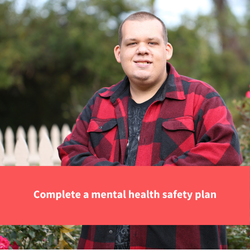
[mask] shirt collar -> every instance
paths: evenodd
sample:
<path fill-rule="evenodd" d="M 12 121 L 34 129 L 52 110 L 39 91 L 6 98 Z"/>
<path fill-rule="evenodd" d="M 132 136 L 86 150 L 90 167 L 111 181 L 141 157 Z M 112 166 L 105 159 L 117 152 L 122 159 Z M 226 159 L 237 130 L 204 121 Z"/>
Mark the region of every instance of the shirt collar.
<path fill-rule="evenodd" d="M 164 87 L 162 95 L 160 96 L 160 100 L 163 100 L 162 101 L 166 98 L 180 100 L 185 100 L 186 98 L 184 92 L 182 83 L 180 75 L 177 72 L 173 66 L 169 63 L 167 63 L 167 66 L 168 76 L 166 80 L 165 79 L 166 83 Z M 111 98 L 111 102 L 114 103 L 118 97 L 124 96 L 124 93 L 129 93 L 129 81 L 127 76 L 125 76 L 125 78 L 121 81 L 115 85 L 114 85 L 109 88 L 104 92 L 100 93 L 100 96 L 108 98 L 109 97 Z"/>

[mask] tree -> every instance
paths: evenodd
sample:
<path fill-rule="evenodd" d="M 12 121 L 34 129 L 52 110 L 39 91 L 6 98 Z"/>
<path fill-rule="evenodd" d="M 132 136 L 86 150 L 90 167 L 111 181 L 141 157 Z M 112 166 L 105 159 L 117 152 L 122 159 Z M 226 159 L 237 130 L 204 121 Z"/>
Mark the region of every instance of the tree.
<path fill-rule="evenodd" d="M 116 34 L 123 15 L 142 7 L 149 8 L 149 1 L 130 1 L 129 6 L 125 0 L 102 1 L 98 0 L 76 2 L 72 9 L 66 0 L 56 2 L 51 0 L 46 3 L 41 11 L 28 4 L 21 14 L 15 13 L 14 2 L 6 2 L 0 3 L 0 30 L 1 34 L 0 47 L 2 52 L 0 66 L 0 115 L 5 118 L 1 122 L 1 129 L 3 130 L 10 125 L 15 129 L 22 124 L 26 130 L 32 124 L 39 128 L 43 123 L 49 127 L 56 122 L 60 127 L 64 123 L 74 124 L 76 118 L 86 101 L 99 87 L 113 85 L 124 77 L 121 67 L 115 61 L 112 48 L 117 44 L 118 39 Z"/>

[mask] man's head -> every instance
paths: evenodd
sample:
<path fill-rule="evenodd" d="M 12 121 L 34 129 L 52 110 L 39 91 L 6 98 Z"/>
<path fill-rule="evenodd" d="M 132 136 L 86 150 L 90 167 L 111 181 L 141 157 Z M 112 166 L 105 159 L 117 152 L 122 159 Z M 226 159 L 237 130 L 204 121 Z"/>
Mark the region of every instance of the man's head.
<path fill-rule="evenodd" d="M 120 44 L 115 47 L 114 51 L 117 62 L 121 63 L 122 67 L 130 82 L 130 87 L 139 90 L 137 91 L 154 90 L 153 92 L 159 88 L 165 80 L 167 76 L 166 63 L 172 56 L 172 52 L 173 50 L 171 44 L 167 42 L 167 38 L 165 26 L 157 17 L 149 13 L 144 12 L 140 12 L 131 15 L 124 21 L 120 28 Z"/>
<path fill-rule="evenodd" d="M 159 21 L 161 23 L 162 27 L 162 35 L 166 45 L 168 43 L 168 39 L 167 30 L 165 25 L 162 20 L 153 14 L 148 12 L 140 11 L 142 12 L 137 12 L 132 14 L 125 19 L 121 24 L 119 28 L 118 34 L 119 36 L 119 44 L 121 47 L 121 44 L 123 36 L 122 32 L 123 24 L 127 21 L 129 20 L 134 21 L 140 21 L 151 20 L 155 19 Z"/>

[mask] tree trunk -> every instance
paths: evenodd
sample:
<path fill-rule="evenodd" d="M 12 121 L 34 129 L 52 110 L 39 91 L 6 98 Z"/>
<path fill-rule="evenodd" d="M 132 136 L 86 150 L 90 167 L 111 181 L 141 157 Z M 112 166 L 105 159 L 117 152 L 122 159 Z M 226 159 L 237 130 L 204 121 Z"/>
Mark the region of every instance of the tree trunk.
<path fill-rule="evenodd" d="M 218 30 L 222 48 L 223 51 L 230 50 L 236 53 L 240 59 L 244 61 L 245 62 L 249 61 L 248 60 L 239 43 L 237 32 L 234 27 L 233 28 L 228 19 L 233 16 L 233 15 L 230 10 L 227 0 L 213 0 L 213 1 L 215 8 L 215 16 L 217 20 L 218 26 Z"/>

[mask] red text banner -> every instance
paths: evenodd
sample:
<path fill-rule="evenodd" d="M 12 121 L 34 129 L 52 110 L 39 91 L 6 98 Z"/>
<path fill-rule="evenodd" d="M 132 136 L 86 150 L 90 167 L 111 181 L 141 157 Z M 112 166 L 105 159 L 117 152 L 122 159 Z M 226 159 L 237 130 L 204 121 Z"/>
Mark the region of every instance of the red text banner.
<path fill-rule="evenodd" d="M 157 167 L 145 166 L 141 167 L 129 166 L 120 167 L 100 166 L 81 167 L 51 166 L 2 166 L 0 170 L 0 225 L 117 225 L 121 224 L 132 225 L 243 225 L 249 225 L 250 199 L 250 167 L 217 166 L 213 167 L 197 166 L 173 167 L 165 166 Z"/>

